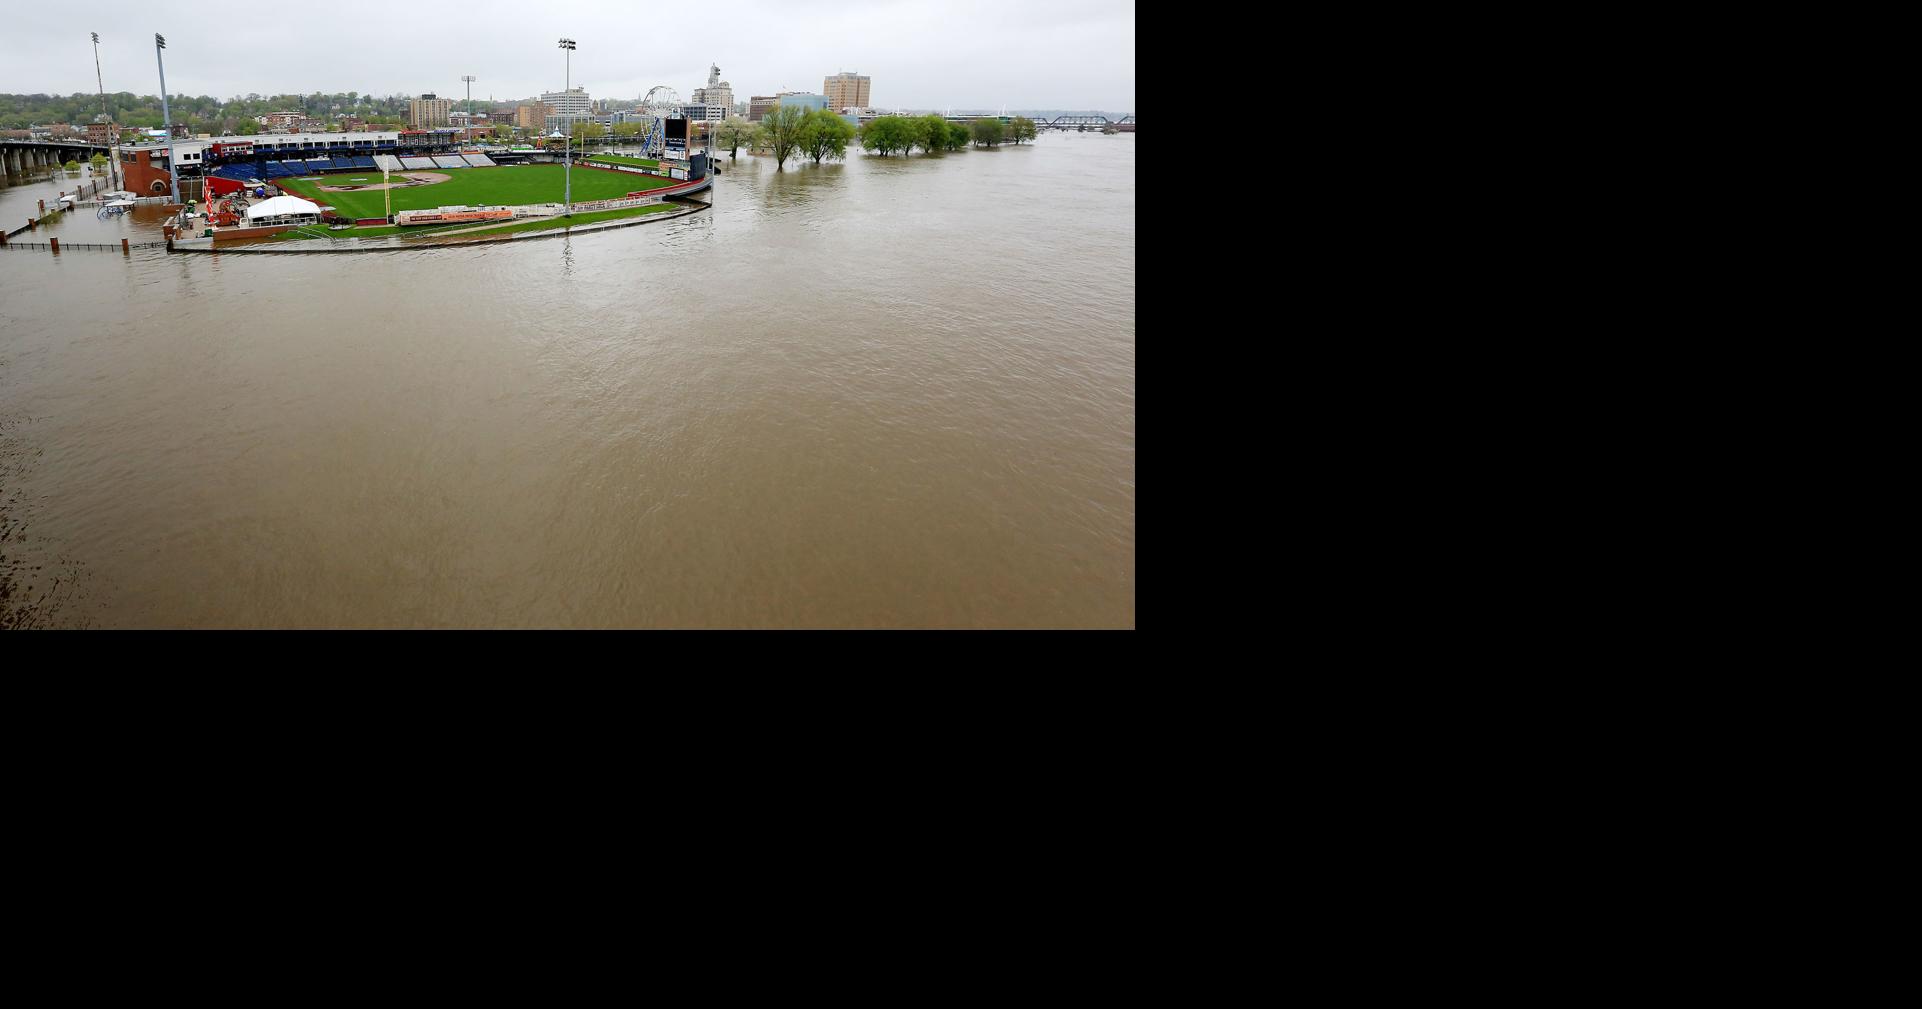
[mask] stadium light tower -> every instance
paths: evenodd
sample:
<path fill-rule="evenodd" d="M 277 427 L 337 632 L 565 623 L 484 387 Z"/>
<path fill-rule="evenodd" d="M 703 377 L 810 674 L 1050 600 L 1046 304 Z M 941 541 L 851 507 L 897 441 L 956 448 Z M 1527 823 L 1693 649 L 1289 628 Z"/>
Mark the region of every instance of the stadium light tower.
<path fill-rule="evenodd" d="M 576 49 L 576 41 L 562 37 L 559 41 L 559 47 L 564 51 L 565 69 L 563 98 L 571 102 L 571 52 Z M 564 142 L 564 216 L 571 217 L 571 160 L 568 143 Z M 567 117 L 568 136 L 570 140 L 573 123 L 573 117 L 570 113 Z"/>
<path fill-rule="evenodd" d="M 112 186 L 117 192 L 120 188 L 117 146 L 118 132 L 117 128 L 113 128 L 110 137 L 110 178 Z M 112 126 L 111 117 L 105 96 L 98 55 L 98 32 L 91 32 L 96 62 L 97 83 L 103 106 L 103 115 L 107 116 L 110 126 Z"/>
<path fill-rule="evenodd" d="M 470 75 L 464 75 L 461 79 L 465 82 L 467 95 L 465 111 L 469 113 L 469 128 L 472 126 L 471 120 L 473 113 L 471 102 L 471 83 L 477 80 L 477 77 Z"/>
<path fill-rule="evenodd" d="M 179 166 L 176 161 L 170 112 L 164 80 L 164 60 L 161 55 L 166 45 L 165 37 L 156 32 L 155 37 L 157 64 L 159 68 L 160 85 L 163 104 L 163 119 L 167 135 L 168 162 L 171 187 L 171 196 L 173 204 L 180 204 L 179 185 Z"/>

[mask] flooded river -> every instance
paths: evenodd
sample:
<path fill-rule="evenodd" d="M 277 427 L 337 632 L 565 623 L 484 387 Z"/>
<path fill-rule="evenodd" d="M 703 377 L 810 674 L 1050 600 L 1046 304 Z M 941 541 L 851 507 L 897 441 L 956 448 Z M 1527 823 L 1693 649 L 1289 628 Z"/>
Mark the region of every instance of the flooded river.
<path fill-rule="evenodd" d="M 724 158 L 709 212 L 619 230 L 483 246 L 351 255 L 167 254 L 164 249 L 0 253 L 0 624 L 39 627 L 1133 627 L 1135 606 L 1135 137 L 1068 133 L 1020 147 L 774 169 L 768 157 Z M 19 240 L 158 241 L 159 209 L 103 222 L 86 208 Z M 11 231 L 75 181 L 64 177 L 0 188 L 0 225 Z"/>

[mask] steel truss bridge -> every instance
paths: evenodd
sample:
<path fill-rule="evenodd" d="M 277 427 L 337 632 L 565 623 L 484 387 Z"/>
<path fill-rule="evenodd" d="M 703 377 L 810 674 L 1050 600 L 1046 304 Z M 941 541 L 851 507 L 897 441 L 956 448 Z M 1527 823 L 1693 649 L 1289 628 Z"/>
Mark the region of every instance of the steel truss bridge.
<path fill-rule="evenodd" d="M 1128 114 L 1120 119 L 1112 121 L 1100 115 L 1068 115 L 1060 116 L 1053 120 L 1036 122 L 1037 129 L 1078 130 L 1099 130 L 1112 127 L 1121 132 L 1134 132 L 1135 114 Z"/>

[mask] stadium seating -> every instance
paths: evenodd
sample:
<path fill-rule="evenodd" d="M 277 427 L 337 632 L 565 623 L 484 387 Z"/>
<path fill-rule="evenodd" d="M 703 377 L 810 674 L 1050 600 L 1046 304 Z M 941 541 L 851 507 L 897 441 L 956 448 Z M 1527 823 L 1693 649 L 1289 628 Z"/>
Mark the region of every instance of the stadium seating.
<path fill-rule="evenodd" d="M 459 155 L 449 156 L 442 156 L 434 156 L 432 159 L 436 167 L 452 169 L 469 167 Z"/>
<path fill-rule="evenodd" d="M 355 156 L 350 159 L 354 168 L 371 169 L 379 167 L 373 158 L 368 156 Z"/>
<path fill-rule="evenodd" d="M 495 167 L 497 164 L 484 154 L 465 154 L 460 157 L 469 165 L 475 167 Z"/>
<path fill-rule="evenodd" d="M 374 156 L 375 167 L 381 167 L 390 172 L 395 172 L 403 170 L 405 166 L 398 157 L 383 154 Z"/>
<path fill-rule="evenodd" d="M 438 167 L 431 157 L 408 156 L 400 159 L 407 169 L 430 169 Z"/>

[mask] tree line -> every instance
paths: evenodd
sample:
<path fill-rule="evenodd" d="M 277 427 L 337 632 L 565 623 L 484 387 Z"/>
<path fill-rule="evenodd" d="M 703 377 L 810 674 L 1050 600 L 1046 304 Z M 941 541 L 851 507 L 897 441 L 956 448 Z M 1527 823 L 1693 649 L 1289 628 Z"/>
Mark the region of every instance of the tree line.
<path fill-rule="evenodd" d="M 715 138 L 734 157 L 742 146 L 771 153 L 777 161 L 777 171 L 784 170 L 786 161 L 797 156 L 818 164 L 824 159 L 844 159 L 848 143 L 857 141 L 862 148 L 887 157 L 899 151 L 905 156 L 918 146 L 925 155 L 939 150 L 958 151 L 972 143 L 981 148 L 1033 140 L 1038 132 L 1033 120 L 1017 116 L 1005 124 L 994 118 L 981 118 L 969 124 L 950 123 L 943 116 L 932 114 L 917 117 L 881 116 L 857 127 L 826 109 L 804 110 L 797 106 L 782 105 L 768 111 L 758 125 L 733 116 L 720 123 Z"/>
<path fill-rule="evenodd" d="M 172 95 L 167 100 L 175 122 L 187 125 L 192 131 L 219 134 L 246 134 L 245 126 L 261 116 L 276 112 L 297 112 L 317 120 L 353 115 L 370 122 L 402 123 L 408 111 L 409 94 L 377 96 L 353 92 L 264 95 L 256 93 L 224 99 L 207 96 Z M 17 129 L 64 122 L 81 128 L 103 111 L 99 93 L 75 93 L 69 96 L 0 93 L 0 129 Z M 158 128 L 163 125 L 162 104 L 158 95 L 135 95 L 127 91 L 106 94 L 107 111 L 118 125 L 137 128 Z M 484 110 L 490 107 L 487 101 L 454 99 L 455 109 Z"/>

